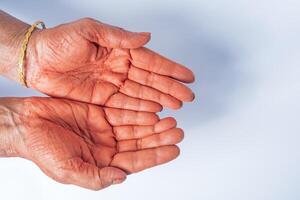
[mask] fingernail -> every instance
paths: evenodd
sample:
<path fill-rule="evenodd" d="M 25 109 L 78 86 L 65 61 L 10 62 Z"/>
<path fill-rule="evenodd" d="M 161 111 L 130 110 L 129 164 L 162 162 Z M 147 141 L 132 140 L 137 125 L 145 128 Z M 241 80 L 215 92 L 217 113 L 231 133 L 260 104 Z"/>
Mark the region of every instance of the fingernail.
<path fill-rule="evenodd" d="M 143 35 L 144 36 L 150 36 L 152 34 L 149 32 L 140 32 L 139 34 Z"/>
<path fill-rule="evenodd" d="M 192 93 L 192 102 L 195 98 L 195 93 Z"/>
<path fill-rule="evenodd" d="M 118 178 L 113 180 L 113 184 L 119 184 L 123 182 L 126 178 Z"/>
<path fill-rule="evenodd" d="M 162 112 L 164 108 L 162 107 L 164 106 L 161 106 L 159 112 Z"/>

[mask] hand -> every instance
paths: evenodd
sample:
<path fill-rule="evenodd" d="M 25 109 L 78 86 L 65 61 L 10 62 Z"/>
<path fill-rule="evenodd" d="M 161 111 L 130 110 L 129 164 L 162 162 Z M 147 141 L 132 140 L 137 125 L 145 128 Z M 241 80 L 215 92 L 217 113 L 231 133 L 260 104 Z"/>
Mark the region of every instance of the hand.
<path fill-rule="evenodd" d="M 16 152 L 22 157 L 29 159 L 36 163 L 44 173 L 59 182 L 67 184 L 73 184 L 96 190 L 124 181 L 127 174 L 137 172 L 169 161 L 175 158 L 179 153 L 178 147 L 174 145 L 182 140 L 183 134 L 181 129 L 176 128 L 176 121 L 172 118 L 166 118 L 159 121 L 158 117 L 153 113 L 130 111 L 111 108 L 102 108 L 98 106 L 85 104 L 73 101 L 48 98 L 28 98 L 26 99 L 10 99 L 6 100 L 6 110 L 11 110 L 8 115 L 15 124 L 15 129 L 22 138 L 18 141 L 14 136 L 14 141 L 18 143 Z"/>
<path fill-rule="evenodd" d="M 185 67 L 159 55 L 151 50 L 143 47 L 150 39 L 150 33 L 134 33 L 87 18 L 75 22 L 44 30 L 40 30 L 33 33 L 28 48 L 26 70 L 27 84 L 31 87 L 52 96 L 60 97 L 111 107 L 131 110 L 157 112 L 161 110 L 163 106 L 175 109 L 181 108 L 182 102 L 194 100 L 194 96 L 193 92 L 181 82 L 189 83 L 194 81 L 194 76 L 192 72 Z"/>

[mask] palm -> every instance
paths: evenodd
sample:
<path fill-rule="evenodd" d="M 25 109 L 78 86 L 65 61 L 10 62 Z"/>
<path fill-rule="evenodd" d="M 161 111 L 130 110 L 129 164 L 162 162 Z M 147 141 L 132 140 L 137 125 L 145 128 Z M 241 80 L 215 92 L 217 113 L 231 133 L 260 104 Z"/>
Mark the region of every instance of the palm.
<path fill-rule="evenodd" d="M 177 147 L 171 145 L 178 143 L 182 138 L 182 133 L 180 129 L 175 129 L 176 124 L 173 119 L 166 119 L 157 123 L 157 116 L 152 113 L 137 112 L 121 110 L 109 108 L 105 108 L 63 100 L 49 99 L 30 99 L 27 104 L 30 109 L 30 116 L 25 117 L 31 121 L 26 122 L 24 140 L 26 148 L 27 156 L 37 164 L 47 175 L 60 182 L 75 184 L 93 189 L 99 189 L 111 185 L 113 181 L 116 183 L 124 180 L 126 175 L 124 172 L 129 173 L 136 172 L 168 161 L 175 158 L 178 153 Z"/>
<path fill-rule="evenodd" d="M 120 29 L 102 24 L 100 28 L 102 32 L 99 37 L 99 32 L 90 21 L 81 21 L 38 32 L 33 39 L 34 49 L 32 59 L 29 59 L 29 73 L 28 79 L 29 85 L 43 92 L 53 96 L 66 97 L 72 99 L 95 104 L 118 108 L 123 108 L 132 110 L 147 111 L 155 112 L 161 110 L 161 105 L 173 108 L 179 108 L 182 101 L 190 101 L 194 98 L 191 90 L 177 80 L 185 82 L 189 82 L 193 81 L 193 74 L 188 69 L 165 58 L 147 49 L 139 46 L 144 44 L 149 40 L 149 36 L 131 36 L 135 34 L 124 35 Z M 83 27 L 88 31 L 83 31 Z"/>

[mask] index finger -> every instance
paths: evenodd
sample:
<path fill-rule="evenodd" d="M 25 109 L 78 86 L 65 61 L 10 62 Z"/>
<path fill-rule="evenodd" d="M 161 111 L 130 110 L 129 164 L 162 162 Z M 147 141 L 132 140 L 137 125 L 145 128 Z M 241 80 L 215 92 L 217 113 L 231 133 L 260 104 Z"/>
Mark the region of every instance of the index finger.
<path fill-rule="evenodd" d="M 171 77 L 178 80 L 186 83 L 190 83 L 194 81 L 194 75 L 192 71 L 186 67 L 160 55 L 144 47 L 140 47 L 142 48 L 132 49 L 130 51 L 132 59 L 131 62 L 134 66 L 148 71 L 167 76 Z"/>

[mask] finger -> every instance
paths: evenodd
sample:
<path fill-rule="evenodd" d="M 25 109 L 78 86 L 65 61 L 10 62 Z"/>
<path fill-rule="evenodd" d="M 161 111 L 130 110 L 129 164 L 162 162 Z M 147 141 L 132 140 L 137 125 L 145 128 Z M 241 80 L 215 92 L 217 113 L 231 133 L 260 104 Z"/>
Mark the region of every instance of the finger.
<path fill-rule="evenodd" d="M 135 151 L 139 150 L 152 148 L 161 146 L 172 145 L 179 143 L 183 139 L 184 135 L 183 130 L 178 128 L 174 128 L 174 129 L 169 130 L 143 138 L 138 139 L 128 140 L 119 141 L 117 144 L 118 152 Z"/>
<path fill-rule="evenodd" d="M 109 69 L 113 72 L 127 74 L 129 69 L 130 64 L 131 64 L 129 59 L 130 55 L 128 50 L 120 49 L 114 49 L 109 53 L 111 58 L 108 58 L 106 62 L 108 63 Z"/>
<path fill-rule="evenodd" d="M 118 108 L 122 109 L 139 111 L 154 112 L 158 112 L 162 110 L 162 106 L 160 104 L 150 101 L 130 97 L 121 93 L 117 93 L 113 95 L 112 95 L 106 103 L 105 106 L 109 107 Z"/>
<path fill-rule="evenodd" d="M 144 86 L 140 84 L 130 80 L 126 80 L 122 87 L 120 88 L 120 92 L 121 92 L 129 96 L 146 100 L 148 100 L 156 102 L 162 105 L 163 106 L 174 109 L 178 109 L 182 106 L 182 102 L 175 98 L 167 94 L 165 94 L 155 89 L 151 88 L 147 86 Z"/>
<path fill-rule="evenodd" d="M 194 81 L 194 76 L 193 72 L 184 66 L 180 64 L 174 62 L 146 48 L 142 47 L 140 48 L 130 50 L 132 59 L 132 61 L 131 61 L 133 65 L 142 69 L 159 74 L 172 77 L 173 78 L 183 82 L 190 83 Z"/>
<path fill-rule="evenodd" d="M 121 28 L 106 24 L 100 22 L 92 19 L 85 19 L 84 18 L 83 23 L 89 24 L 86 26 L 80 31 L 83 31 L 84 35 L 87 39 L 100 45 L 105 47 L 116 48 L 129 48 L 127 49 L 137 48 L 143 46 L 150 40 L 151 34 L 147 32 L 133 32 L 125 30 Z"/>
<path fill-rule="evenodd" d="M 57 180 L 64 183 L 72 184 L 76 185 L 93 190 L 99 190 L 107 187 L 113 184 L 117 184 L 121 183 L 125 180 L 127 176 L 125 172 L 117 168 L 111 167 L 99 168 L 89 163 L 85 162 L 80 159 L 73 161 L 71 167 L 72 168 L 65 168 L 61 171 L 59 176 L 60 176 Z"/>
<path fill-rule="evenodd" d="M 154 88 L 166 94 L 168 94 L 182 101 L 192 101 L 194 98 L 194 93 L 187 87 L 183 84 L 171 78 L 164 76 L 159 75 L 152 72 L 146 71 L 132 66 L 129 71 L 128 74 L 128 78 L 131 80 L 141 84 L 144 85 Z"/>
<path fill-rule="evenodd" d="M 156 133 L 162 132 L 176 127 L 177 123 L 175 119 L 171 117 L 166 118 L 162 119 L 154 125 L 146 126 L 114 126 L 113 131 L 117 140 L 124 140 L 137 139 L 145 137 L 152 135 Z"/>
<path fill-rule="evenodd" d="M 173 145 L 171 146 L 164 146 L 151 149 L 142 150 L 134 152 L 127 152 L 119 153 L 115 155 L 111 164 L 111 166 L 117 167 L 127 172 L 128 173 L 133 173 L 141 171 L 145 169 L 159 165 L 170 161 L 176 158 L 179 154 L 179 149 L 177 146 Z"/>
<path fill-rule="evenodd" d="M 132 111 L 128 110 L 124 110 L 112 108 L 104 108 L 105 114 L 106 114 L 106 118 L 110 124 L 114 126 L 129 125 L 152 125 L 156 123 L 159 119 L 158 117 L 155 113 L 145 112 Z"/>

